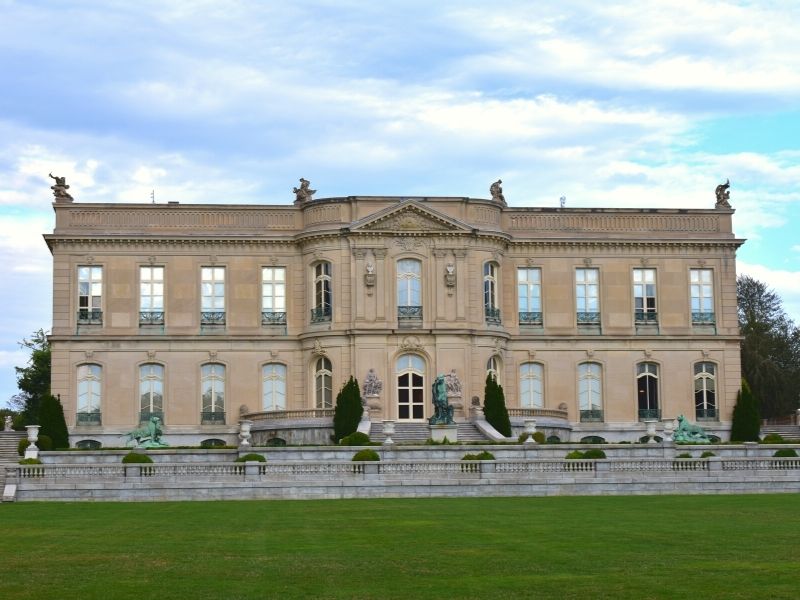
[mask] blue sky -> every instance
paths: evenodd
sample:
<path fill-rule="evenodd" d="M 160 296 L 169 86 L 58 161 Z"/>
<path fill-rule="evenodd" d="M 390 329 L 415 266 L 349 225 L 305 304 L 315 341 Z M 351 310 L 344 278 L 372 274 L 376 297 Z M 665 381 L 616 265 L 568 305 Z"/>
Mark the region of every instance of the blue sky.
<path fill-rule="evenodd" d="M 791 317 L 800 322 L 800 148 L 800 35 L 800 3 L 792 1 L 526 2 L 199 2 L 0 2 L 0 257 L 5 281 L 0 328 L 0 404 L 16 392 L 13 366 L 26 363 L 17 341 L 50 323 L 50 257 L 40 234 L 53 229 L 49 172 L 66 176 L 77 202 L 148 202 L 153 188 L 158 202 L 290 204 L 298 177 L 309 178 L 319 197 L 356 194 L 488 196 L 488 185 L 501 176 L 509 205 L 555 207 L 563 194 L 569 206 L 652 207 L 714 207 L 714 186 L 730 177 L 736 234 L 749 240 L 739 254 L 739 271 L 765 281 L 780 294 Z"/>

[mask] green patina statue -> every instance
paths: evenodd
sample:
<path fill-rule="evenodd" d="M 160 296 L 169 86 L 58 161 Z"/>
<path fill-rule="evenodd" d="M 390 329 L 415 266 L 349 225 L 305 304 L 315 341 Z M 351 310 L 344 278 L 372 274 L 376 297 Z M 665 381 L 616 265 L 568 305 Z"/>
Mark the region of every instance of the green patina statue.
<path fill-rule="evenodd" d="M 711 443 L 703 428 L 698 425 L 689 423 L 683 414 L 678 417 L 678 426 L 673 435 L 673 441 L 678 442 L 707 443 Z"/>
<path fill-rule="evenodd" d="M 153 417 L 142 427 L 133 430 L 127 434 L 126 445 L 135 440 L 135 447 L 144 448 L 155 448 L 168 447 L 167 443 L 161 441 L 161 436 L 163 432 L 161 425 L 160 417 Z"/>
<path fill-rule="evenodd" d="M 433 416 L 429 418 L 429 424 L 434 425 L 448 425 L 454 423 L 453 414 L 454 407 L 449 405 L 447 397 L 447 385 L 445 376 L 440 374 L 436 378 L 432 386 L 433 401 L 435 412 Z"/>

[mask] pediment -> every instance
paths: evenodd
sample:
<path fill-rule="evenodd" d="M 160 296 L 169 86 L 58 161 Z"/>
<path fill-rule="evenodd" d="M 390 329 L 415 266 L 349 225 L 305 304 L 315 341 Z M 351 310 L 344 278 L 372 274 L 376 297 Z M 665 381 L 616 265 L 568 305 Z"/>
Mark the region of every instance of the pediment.
<path fill-rule="evenodd" d="M 471 232 L 471 227 L 438 211 L 429 208 L 414 200 L 407 200 L 395 206 L 387 208 L 352 224 L 350 228 L 351 231 L 407 233 L 436 232 Z"/>

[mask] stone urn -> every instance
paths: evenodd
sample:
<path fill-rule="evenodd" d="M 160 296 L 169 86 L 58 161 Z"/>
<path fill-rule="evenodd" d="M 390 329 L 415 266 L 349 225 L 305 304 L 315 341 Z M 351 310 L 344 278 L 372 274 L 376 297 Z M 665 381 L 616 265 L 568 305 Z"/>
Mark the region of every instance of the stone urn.
<path fill-rule="evenodd" d="M 536 419 L 524 419 L 524 430 L 527 435 L 524 441 L 525 444 L 536 443 L 536 442 L 533 436 L 536 432 Z"/>
<path fill-rule="evenodd" d="M 250 446 L 251 432 L 251 427 L 253 423 L 251 420 L 240 420 L 240 430 L 239 434 L 240 442 L 240 447 L 245 447 Z"/>
<path fill-rule="evenodd" d="M 664 442 L 672 442 L 673 440 L 674 423 L 673 419 L 665 419 L 663 424 L 664 430 Z"/>
<path fill-rule="evenodd" d="M 395 420 L 383 420 L 383 433 L 385 437 L 383 444 L 386 445 L 390 445 L 395 444 L 391 437 L 395 432 Z"/>
<path fill-rule="evenodd" d="M 27 433 L 27 438 L 29 442 L 29 446 L 26 448 L 24 458 L 28 459 L 31 458 L 38 458 L 38 454 L 39 450 L 36 444 L 38 440 L 40 425 L 26 425 Z"/>
<path fill-rule="evenodd" d="M 643 422 L 646 424 L 646 434 L 648 438 L 647 443 L 656 443 L 655 437 L 656 435 L 656 425 L 659 421 L 655 419 L 648 419 Z"/>

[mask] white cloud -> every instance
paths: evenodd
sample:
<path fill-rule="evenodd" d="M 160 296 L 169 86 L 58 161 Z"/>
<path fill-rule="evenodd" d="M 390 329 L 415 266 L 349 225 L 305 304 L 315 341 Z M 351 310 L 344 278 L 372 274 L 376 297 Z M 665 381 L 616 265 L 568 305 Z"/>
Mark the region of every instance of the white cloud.
<path fill-rule="evenodd" d="M 765 283 L 777 293 L 782 300 L 784 309 L 796 325 L 800 326 L 800 270 L 795 271 L 774 269 L 764 265 L 747 263 L 740 260 L 737 263 L 737 270 L 740 275 L 747 275 Z"/>

